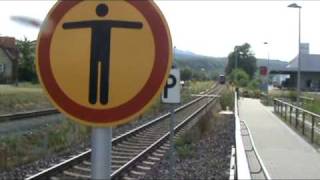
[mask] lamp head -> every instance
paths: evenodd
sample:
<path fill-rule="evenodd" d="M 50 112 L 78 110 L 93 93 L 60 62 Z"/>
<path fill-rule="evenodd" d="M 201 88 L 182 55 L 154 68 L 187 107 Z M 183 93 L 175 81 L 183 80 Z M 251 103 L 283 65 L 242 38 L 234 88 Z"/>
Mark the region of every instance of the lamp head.
<path fill-rule="evenodd" d="M 300 8 L 302 7 L 296 4 L 297 3 L 293 3 L 287 6 L 290 8 Z"/>

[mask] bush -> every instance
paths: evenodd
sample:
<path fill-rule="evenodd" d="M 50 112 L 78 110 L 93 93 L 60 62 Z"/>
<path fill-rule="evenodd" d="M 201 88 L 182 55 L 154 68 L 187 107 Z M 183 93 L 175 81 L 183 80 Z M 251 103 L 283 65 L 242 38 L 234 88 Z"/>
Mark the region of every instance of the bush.
<path fill-rule="evenodd" d="M 246 72 L 241 69 L 235 69 L 237 70 L 233 70 L 231 74 L 229 76 L 229 80 L 234 84 L 237 86 L 243 87 L 247 86 L 247 85 L 249 81 L 249 76 Z"/>
<path fill-rule="evenodd" d="M 234 108 L 234 95 L 232 91 L 228 90 L 222 94 L 220 98 L 220 105 L 223 110 L 226 110 L 227 105 L 230 109 L 232 109 Z"/>
<path fill-rule="evenodd" d="M 296 101 L 297 99 L 297 93 L 294 91 L 290 91 L 288 94 L 288 98 L 292 101 Z"/>
<path fill-rule="evenodd" d="M 249 82 L 247 87 L 249 88 L 247 89 L 253 90 L 257 90 L 258 89 L 260 84 L 260 80 L 256 79 L 252 80 Z"/>

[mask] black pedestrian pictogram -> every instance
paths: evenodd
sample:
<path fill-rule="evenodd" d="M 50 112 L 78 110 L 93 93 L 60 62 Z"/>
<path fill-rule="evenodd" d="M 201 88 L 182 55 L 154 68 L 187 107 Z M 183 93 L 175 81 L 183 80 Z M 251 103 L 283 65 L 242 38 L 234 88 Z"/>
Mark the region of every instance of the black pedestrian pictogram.
<path fill-rule="evenodd" d="M 110 54 L 111 32 L 112 28 L 120 28 L 141 29 L 144 25 L 140 22 L 129 21 L 107 20 L 93 20 L 90 21 L 67 22 L 63 24 L 63 28 L 66 29 L 91 28 L 91 45 L 90 66 L 89 89 L 89 101 L 92 105 L 97 103 L 98 85 L 99 63 L 100 61 L 100 104 L 107 104 L 109 99 L 109 74 L 110 58 Z M 99 4 L 96 8 L 96 13 L 99 17 L 103 17 L 107 15 L 109 10 L 107 4 Z"/>

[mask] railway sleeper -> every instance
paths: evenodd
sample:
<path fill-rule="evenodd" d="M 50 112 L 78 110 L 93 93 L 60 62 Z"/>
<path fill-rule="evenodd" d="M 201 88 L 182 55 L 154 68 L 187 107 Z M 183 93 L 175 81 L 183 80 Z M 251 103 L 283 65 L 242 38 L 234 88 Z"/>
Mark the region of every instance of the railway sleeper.
<path fill-rule="evenodd" d="M 151 143 L 146 143 L 136 142 L 132 142 L 131 139 L 130 140 L 122 142 L 122 144 L 128 145 L 131 146 L 135 146 L 139 145 L 140 147 L 140 145 L 143 146 L 149 146 L 150 144 Z"/>
<path fill-rule="evenodd" d="M 112 151 L 123 152 L 133 153 L 137 154 L 141 152 L 141 150 L 130 149 L 117 147 L 113 147 L 112 150 Z"/>
<path fill-rule="evenodd" d="M 164 155 L 165 154 L 154 152 L 151 154 L 156 157 L 163 157 Z"/>
<path fill-rule="evenodd" d="M 132 145 L 128 145 L 121 143 L 117 145 L 126 149 L 132 149 L 141 151 L 147 147 L 148 146 L 144 146 Z"/>
<path fill-rule="evenodd" d="M 149 139 L 149 138 L 147 139 L 143 138 L 145 139 L 139 138 L 141 139 L 131 139 L 135 142 L 145 144 L 150 144 L 154 143 L 157 139 L 155 138 Z"/>
<path fill-rule="evenodd" d="M 121 166 L 127 163 L 129 161 L 121 160 L 112 160 L 112 164 L 116 166 L 120 165 Z"/>
<path fill-rule="evenodd" d="M 135 170 L 131 170 L 129 173 L 129 177 L 131 177 L 138 178 L 146 175 L 146 172 L 141 171 L 134 169 Z"/>
<path fill-rule="evenodd" d="M 136 168 L 140 170 L 148 171 L 152 169 L 151 168 L 150 166 L 141 165 L 137 165 Z"/>
<path fill-rule="evenodd" d="M 151 165 L 151 166 L 155 164 L 155 162 L 148 160 L 149 161 L 146 160 L 141 162 L 146 165 Z"/>
<path fill-rule="evenodd" d="M 87 167 L 85 167 L 78 165 L 72 167 L 74 168 L 74 169 L 86 172 L 91 172 L 90 166 L 89 168 Z"/>
<path fill-rule="evenodd" d="M 166 146 L 161 146 L 160 149 L 163 150 L 169 150 L 171 148 Z"/>
<path fill-rule="evenodd" d="M 66 170 L 62 172 L 64 173 L 63 174 L 66 176 L 70 176 L 70 178 L 79 178 L 86 179 L 90 179 L 90 173 L 89 175 L 85 174 L 87 175 L 83 174 L 81 174 L 77 172 L 73 172 Z M 68 179 L 67 177 L 63 177 L 62 179 Z"/>
<path fill-rule="evenodd" d="M 50 180 L 59 180 L 61 179 L 55 176 L 52 177 L 50 177 Z"/>
<path fill-rule="evenodd" d="M 127 161 L 131 160 L 134 156 L 112 156 L 112 160 L 127 160 Z"/>
<path fill-rule="evenodd" d="M 149 160 L 156 161 L 160 161 L 160 158 L 152 156 L 148 156 L 147 160 L 148 159 Z"/>
<path fill-rule="evenodd" d="M 164 154 L 165 152 L 166 154 L 166 150 L 157 149 L 156 152 Z"/>
<path fill-rule="evenodd" d="M 112 156 L 128 156 L 135 157 L 133 156 L 137 155 L 137 153 L 127 152 L 113 151 L 112 154 Z"/>
<path fill-rule="evenodd" d="M 138 143 L 142 142 L 150 142 L 154 140 L 152 139 L 147 138 L 146 140 L 146 137 L 138 137 L 134 136 L 129 139 L 127 140 L 131 140 L 129 141 Z"/>
<path fill-rule="evenodd" d="M 73 167 L 74 169 L 82 171 L 89 173 L 91 172 L 91 167 L 84 167 L 80 165 L 77 165 Z M 114 171 L 120 168 L 122 166 L 118 165 L 113 165 L 111 166 L 112 170 L 113 171 Z"/>

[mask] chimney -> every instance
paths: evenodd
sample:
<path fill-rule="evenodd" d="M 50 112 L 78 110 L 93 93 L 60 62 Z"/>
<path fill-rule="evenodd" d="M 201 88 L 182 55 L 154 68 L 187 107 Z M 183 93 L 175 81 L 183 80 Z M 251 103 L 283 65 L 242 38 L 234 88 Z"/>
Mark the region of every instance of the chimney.
<path fill-rule="evenodd" d="M 309 54 L 309 43 L 301 43 L 300 46 L 300 53 L 303 54 Z"/>

